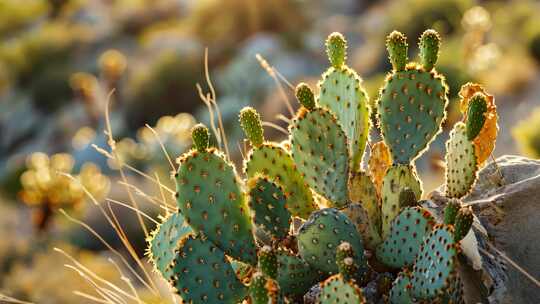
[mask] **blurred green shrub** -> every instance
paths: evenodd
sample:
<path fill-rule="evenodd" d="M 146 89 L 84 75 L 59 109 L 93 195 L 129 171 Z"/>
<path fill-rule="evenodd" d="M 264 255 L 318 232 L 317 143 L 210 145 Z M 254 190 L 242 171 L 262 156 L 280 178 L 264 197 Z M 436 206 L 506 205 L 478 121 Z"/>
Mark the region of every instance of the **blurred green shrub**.
<path fill-rule="evenodd" d="M 522 153 L 530 157 L 536 158 L 540 158 L 540 108 L 536 108 L 529 117 L 521 121 L 517 126 L 512 129 L 512 134 L 517 142 L 520 149 Z"/>

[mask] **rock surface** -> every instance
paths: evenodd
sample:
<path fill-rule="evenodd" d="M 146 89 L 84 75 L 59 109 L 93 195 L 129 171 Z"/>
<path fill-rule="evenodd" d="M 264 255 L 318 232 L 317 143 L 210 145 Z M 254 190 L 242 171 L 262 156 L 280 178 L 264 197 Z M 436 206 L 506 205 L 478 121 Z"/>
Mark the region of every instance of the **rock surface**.
<path fill-rule="evenodd" d="M 474 234 L 482 261 L 476 261 L 473 255 L 467 254 L 468 263 L 461 263 L 465 266 L 460 270 L 465 282 L 467 303 L 540 303 L 540 286 L 532 280 L 540 278 L 540 161 L 517 156 L 505 155 L 487 165 L 480 171 L 478 180 L 471 193 L 462 201 L 466 204 L 472 206 L 478 221 L 474 225 Z M 440 194 L 441 189 L 429 194 L 435 208 L 439 213 L 446 199 Z M 521 272 L 513 264 L 518 265 L 530 275 L 532 279 Z M 474 240 L 463 246 L 475 247 Z M 476 248 L 465 248 L 464 251 L 474 252 Z"/>

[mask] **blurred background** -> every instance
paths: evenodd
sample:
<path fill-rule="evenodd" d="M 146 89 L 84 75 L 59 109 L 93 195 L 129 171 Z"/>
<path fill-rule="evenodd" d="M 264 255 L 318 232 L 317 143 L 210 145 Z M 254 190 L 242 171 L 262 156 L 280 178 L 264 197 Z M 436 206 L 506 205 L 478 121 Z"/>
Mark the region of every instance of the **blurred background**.
<path fill-rule="evenodd" d="M 153 292 L 153 284 L 164 286 L 154 276 L 144 259 L 145 237 L 155 226 L 155 220 L 175 204 L 166 189 L 175 189 L 168 176 L 172 168 L 164 148 L 172 160 L 190 147 L 189 129 L 197 122 L 221 121 L 225 127 L 230 152 L 239 165 L 243 153 L 242 134 L 237 122 L 237 113 L 245 105 L 255 106 L 266 120 L 278 126 L 266 129 L 267 137 L 278 140 L 285 139 L 278 127 L 286 127 L 283 117 L 290 117 L 287 99 L 296 107 L 291 86 L 303 80 L 315 86 L 321 74 L 328 66 L 324 46 L 325 36 L 334 31 L 343 32 L 349 41 L 348 64 L 360 73 L 372 102 L 390 66 L 384 46 L 385 36 L 394 28 L 408 35 L 411 58 L 415 58 L 417 39 L 426 28 L 434 28 L 442 34 L 443 42 L 437 70 L 445 75 L 450 88 L 450 113 L 443 132 L 417 163 L 426 190 L 432 190 L 442 183 L 444 146 L 450 128 L 460 116 L 457 106 L 459 87 L 469 81 L 479 82 L 497 99 L 500 131 L 494 156 L 516 153 L 540 159 L 540 5 L 539 1 L 409 0 L 384 1 L 368 0 L 197 0 L 0 0 L 0 293 L 26 301 L 41 303 L 91 303 L 96 292 L 90 280 L 64 264 L 75 264 L 71 257 L 99 277 L 125 289 L 134 289 L 146 303 L 172 303 L 166 289 L 157 287 L 161 294 Z M 220 118 L 217 114 L 213 100 L 218 103 Z M 141 210 L 138 214 L 124 205 Z"/>

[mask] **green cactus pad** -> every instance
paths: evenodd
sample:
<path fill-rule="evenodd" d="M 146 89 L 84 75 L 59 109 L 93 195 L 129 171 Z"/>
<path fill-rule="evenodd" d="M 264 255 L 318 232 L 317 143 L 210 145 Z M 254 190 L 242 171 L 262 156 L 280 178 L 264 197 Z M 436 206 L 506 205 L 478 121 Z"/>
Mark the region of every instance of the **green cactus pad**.
<path fill-rule="evenodd" d="M 374 229 L 378 232 L 380 232 L 381 226 L 381 212 L 380 199 L 378 195 L 377 190 L 370 176 L 362 171 L 360 171 L 352 174 L 349 180 L 349 198 L 352 203 L 359 203 L 366 211 L 370 220 L 371 225 L 374 225 Z"/>
<path fill-rule="evenodd" d="M 467 139 L 466 130 L 466 126 L 462 122 L 458 122 L 450 133 L 450 137 L 446 144 L 447 153 L 446 154 L 446 196 L 452 198 L 460 198 L 469 193 L 476 179 L 478 170 L 477 159 L 475 153 L 475 149 L 472 142 Z"/>
<path fill-rule="evenodd" d="M 176 197 L 179 208 L 188 224 L 196 231 L 202 233 L 206 236 L 229 256 L 253 265 L 256 263 L 256 251 L 251 222 L 244 195 L 241 191 L 233 166 L 225 160 L 220 152 L 211 148 L 204 152 L 193 150 L 186 153 L 179 158 L 180 166 L 176 175 L 177 192 Z"/>
<path fill-rule="evenodd" d="M 263 246 L 258 253 L 258 266 L 262 273 L 269 277 L 273 279 L 277 279 L 278 269 L 278 262 L 277 257 L 275 253 L 270 246 Z"/>
<path fill-rule="evenodd" d="M 253 223 L 272 236 L 273 239 L 280 240 L 287 236 L 290 228 L 291 216 L 289 212 L 286 208 L 286 197 L 281 186 L 271 181 L 266 177 L 259 175 L 249 180 L 247 184 L 249 189 L 249 200 L 248 204 L 250 208 Z"/>
<path fill-rule="evenodd" d="M 279 288 L 276 282 L 272 279 L 267 277 L 260 272 L 258 272 L 253 275 L 249 288 L 249 297 L 251 301 L 250 304 L 277 304 L 279 295 Z"/>
<path fill-rule="evenodd" d="M 348 195 L 347 191 L 348 173 L 348 150 L 347 139 L 344 133 L 333 114 L 322 108 L 317 108 L 311 111 L 301 110 L 290 127 L 292 151 L 293 159 L 298 169 L 303 175 L 305 180 L 312 189 L 319 194 L 329 200 L 332 206 L 339 207 L 346 205 Z"/>
<path fill-rule="evenodd" d="M 408 54 L 408 49 L 407 38 L 401 32 L 397 31 L 392 31 L 386 38 L 386 47 L 389 54 L 389 58 L 394 70 L 397 71 L 403 71 L 406 65 L 408 57 L 407 52 Z"/>
<path fill-rule="evenodd" d="M 454 223 L 459 210 L 461 207 L 461 203 L 456 199 L 450 199 L 447 204 L 444 210 L 444 224 L 451 225 L 455 224 Z"/>
<path fill-rule="evenodd" d="M 250 107 L 245 107 L 240 111 L 239 118 L 240 124 L 245 133 L 247 137 L 253 145 L 257 147 L 261 145 L 264 141 L 263 129 L 261 119 L 259 114 L 254 108 Z"/>
<path fill-rule="evenodd" d="M 454 240 L 457 242 L 463 239 L 467 234 L 471 228 L 474 220 L 474 216 L 471 207 L 462 207 L 458 212 L 455 219 L 454 228 Z"/>
<path fill-rule="evenodd" d="M 295 90 L 295 95 L 297 99 L 300 103 L 303 106 L 307 109 L 310 110 L 314 109 L 316 105 L 315 100 L 314 94 L 311 88 L 305 83 L 301 83 L 299 84 L 298 84 Z"/>
<path fill-rule="evenodd" d="M 201 124 L 196 124 L 191 130 L 191 134 L 194 145 L 198 151 L 204 151 L 208 148 L 209 144 L 209 140 L 210 136 L 208 128 L 205 125 Z"/>
<path fill-rule="evenodd" d="M 347 57 L 347 42 L 345 38 L 342 34 L 337 32 L 332 32 L 328 37 L 326 41 L 326 51 L 329 59 L 332 66 L 336 68 L 340 68 L 345 62 Z"/>
<path fill-rule="evenodd" d="M 410 278 L 411 274 L 405 270 L 398 274 L 398 276 L 394 282 L 392 283 L 392 287 L 389 294 L 389 304 L 411 304 L 415 303 L 411 297 L 410 292 L 411 287 Z"/>
<path fill-rule="evenodd" d="M 151 237 L 149 240 L 149 248 L 148 253 L 150 260 L 155 267 L 162 275 L 167 280 L 171 277 L 172 273 L 170 268 L 168 267 L 173 259 L 177 244 L 180 239 L 186 235 L 193 232 L 190 226 L 185 223 L 181 214 L 177 213 L 173 213 L 166 218 L 162 218 L 162 223 L 151 233 Z"/>
<path fill-rule="evenodd" d="M 369 132 L 369 117 L 368 96 L 361 84 L 362 81 L 355 71 L 345 65 L 339 68 L 331 67 L 322 75 L 322 80 L 318 83 L 320 94 L 318 100 L 319 106 L 328 108 L 335 115 L 339 122 L 349 141 L 349 153 L 351 161 L 351 171 L 357 171 L 360 167 Z"/>
<path fill-rule="evenodd" d="M 378 260 L 388 266 L 395 268 L 401 268 L 412 265 L 423 241 L 424 236 L 429 234 L 435 224 L 435 220 L 430 212 L 420 207 L 408 207 L 403 209 L 399 215 L 393 220 L 389 235 L 382 244 L 377 247 L 376 254 Z"/>
<path fill-rule="evenodd" d="M 423 32 L 420 38 L 419 45 L 421 62 L 423 67 L 426 71 L 432 70 L 436 63 L 438 58 L 441 39 L 438 33 L 435 30 L 429 29 Z"/>
<path fill-rule="evenodd" d="M 381 193 L 382 197 L 382 234 L 384 239 L 389 233 L 392 220 L 399 214 L 402 207 L 404 207 L 399 205 L 399 197 L 402 190 L 407 187 L 411 189 L 416 195 L 417 201 L 421 198 L 423 190 L 421 182 L 418 177 L 414 166 L 397 164 L 398 165 L 392 165 L 387 171 L 386 175 L 383 180 Z"/>
<path fill-rule="evenodd" d="M 365 272 L 367 268 L 364 252 L 363 242 L 350 219 L 344 213 L 332 208 L 328 208 L 314 212 L 299 230 L 297 237 L 300 256 L 312 267 L 326 274 L 332 275 L 338 272 L 338 268 L 336 262 L 336 248 L 343 242 L 349 242 L 355 253 L 357 253 L 355 262 L 358 264 L 360 273 Z"/>
<path fill-rule="evenodd" d="M 231 266 L 226 260 L 225 253 L 208 240 L 204 240 L 202 237 L 189 234 L 180 240 L 178 250 L 171 266 L 174 274 L 171 278 L 171 283 L 182 298 L 185 303 L 229 303 L 234 304 L 239 302 L 247 295 L 247 288 L 237 279 Z"/>
<path fill-rule="evenodd" d="M 252 150 L 244 164 L 244 169 L 248 177 L 252 178 L 258 173 L 268 176 L 271 180 L 282 186 L 284 191 L 287 196 L 287 208 L 292 215 L 306 219 L 313 211 L 317 209 L 312 194 L 303 177 L 298 171 L 291 156 L 282 146 L 271 143 L 265 143 L 259 147 Z"/>
<path fill-rule="evenodd" d="M 476 138 L 482 129 L 486 120 L 486 112 L 488 111 L 486 97 L 483 93 L 477 91 L 471 98 L 469 102 L 467 111 L 466 128 L 467 138 L 472 141 Z"/>
<path fill-rule="evenodd" d="M 427 72 L 418 66 L 411 63 L 404 71 L 394 72 L 388 76 L 380 93 L 378 105 L 378 118 L 384 141 L 390 150 L 394 163 L 408 164 L 421 155 L 428 145 L 441 130 L 441 125 L 445 117 L 445 109 L 448 102 L 447 96 L 448 88 L 443 77 L 434 70 Z"/>
<path fill-rule="evenodd" d="M 362 205 L 353 203 L 348 205 L 340 211 L 343 213 L 352 221 L 355 226 L 357 231 L 361 236 L 364 244 L 366 248 L 373 250 L 375 249 L 377 245 L 381 243 L 382 241 L 377 224 L 373 224 L 367 212 Z"/>
<path fill-rule="evenodd" d="M 282 294 L 288 298 L 294 299 L 303 296 L 312 286 L 323 278 L 322 274 L 309 266 L 309 264 L 299 257 L 289 252 L 281 250 L 276 253 L 278 262 L 278 275 L 277 280 L 281 290 Z"/>
<path fill-rule="evenodd" d="M 344 279 L 341 274 L 337 274 L 327 279 L 320 284 L 321 291 L 317 304 L 333 304 L 337 303 L 344 304 L 362 304 L 366 303 L 366 299 L 363 295 L 362 291 L 357 285 L 350 281 Z"/>
<path fill-rule="evenodd" d="M 237 260 L 232 259 L 228 259 L 231 266 L 234 271 L 236 276 L 242 283 L 247 284 L 248 284 L 250 280 L 255 268 L 252 265 L 241 262 Z"/>
<path fill-rule="evenodd" d="M 456 259 L 458 247 L 454 241 L 454 232 L 452 226 L 439 225 L 434 228 L 430 234 L 426 236 L 422 245 L 413 269 L 411 281 L 412 285 L 411 294 L 414 298 L 429 300 L 441 295 L 449 289 L 456 272 Z"/>
<path fill-rule="evenodd" d="M 336 254 L 336 265 L 337 263 L 339 273 L 347 280 L 353 280 L 359 283 L 363 282 L 366 276 L 359 276 L 362 272 L 359 272 L 359 265 L 356 264 L 356 254 L 353 249 L 351 245 L 347 242 L 343 242 L 337 247 Z"/>

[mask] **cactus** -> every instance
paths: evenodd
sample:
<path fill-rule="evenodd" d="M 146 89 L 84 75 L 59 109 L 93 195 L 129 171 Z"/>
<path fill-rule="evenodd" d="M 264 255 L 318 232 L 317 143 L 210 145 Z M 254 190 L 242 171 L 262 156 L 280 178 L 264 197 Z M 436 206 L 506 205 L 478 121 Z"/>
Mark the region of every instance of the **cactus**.
<path fill-rule="evenodd" d="M 349 140 L 349 144 L 350 168 L 352 172 L 357 171 L 360 167 L 367 140 L 369 129 L 369 116 L 368 97 L 366 91 L 361 85 L 362 81 L 355 71 L 345 65 L 347 43 L 343 35 L 336 33 L 332 33 L 328 38 L 326 42 L 327 53 L 332 66 L 322 75 L 322 79 L 318 84 L 320 94 L 318 98 L 318 103 L 321 107 L 325 107 L 335 115 L 341 127 Z"/>
<path fill-rule="evenodd" d="M 423 192 L 422 185 L 413 166 L 397 164 L 389 168 L 386 175 L 383 180 L 382 187 L 382 235 L 386 237 L 388 235 L 391 225 L 392 220 L 398 215 L 402 207 L 400 200 L 401 191 L 405 188 L 408 188 L 415 193 L 417 201 L 421 197 Z"/>
<path fill-rule="evenodd" d="M 363 294 L 361 289 L 355 284 L 343 278 L 343 277 L 340 273 L 329 278 L 320 284 L 321 288 L 321 292 L 318 303 L 323 304 L 346 303 L 365 304 L 366 300 Z"/>
<path fill-rule="evenodd" d="M 286 198 L 281 187 L 275 183 L 271 182 L 267 177 L 256 176 L 247 182 L 248 188 L 249 200 L 248 204 L 251 210 L 252 219 L 255 226 L 259 226 L 273 238 L 279 240 L 283 239 L 288 235 L 291 220 L 291 216 L 289 212 L 286 208 Z"/>
<path fill-rule="evenodd" d="M 262 273 L 258 272 L 253 275 L 249 288 L 249 297 L 252 304 L 277 304 L 280 296 L 279 292 L 279 288 L 276 282 L 272 279 L 265 276 Z"/>
<path fill-rule="evenodd" d="M 226 260 L 225 253 L 208 240 L 199 235 L 189 234 L 180 239 L 173 261 L 170 266 L 173 274 L 171 278 L 171 283 L 185 302 L 206 303 L 236 303 L 246 296 L 247 288 L 237 279 L 231 266 Z"/>
<path fill-rule="evenodd" d="M 359 272 L 365 272 L 367 268 L 365 257 L 363 256 L 364 249 L 362 240 L 349 218 L 338 210 L 330 208 L 315 211 L 308 220 L 303 224 L 298 233 L 298 244 L 300 256 L 312 267 L 326 274 L 334 274 L 338 272 L 338 268 L 336 264 L 336 248 L 344 241 L 349 242 L 357 256 L 355 260 L 359 267 Z"/>
<path fill-rule="evenodd" d="M 331 206 L 338 207 L 346 206 L 348 193 L 347 189 L 348 175 L 349 170 L 348 143 L 347 137 L 333 114 L 324 108 L 318 107 L 311 109 L 303 107 L 296 116 L 290 128 L 292 151 L 293 158 L 295 163 L 309 185 L 313 190 L 330 201 Z"/>
<path fill-rule="evenodd" d="M 441 130 L 441 125 L 445 117 L 445 109 L 448 103 L 447 95 L 448 89 L 443 76 L 434 69 L 440 38 L 433 30 L 427 30 L 420 39 L 420 51 L 422 65 L 414 63 L 406 65 L 407 57 L 407 45 L 405 35 L 395 31 L 387 37 L 387 47 L 394 70 L 386 79 L 385 84 L 381 90 L 377 105 L 381 131 L 385 142 L 391 152 L 394 163 L 401 164 L 408 164 L 419 156 L 428 146 L 433 139 Z"/>
<path fill-rule="evenodd" d="M 388 236 L 383 243 L 378 246 L 376 251 L 377 259 L 388 266 L 396 268 L 401 268 L 412 265 L 418 253 L 421 244 L 424 238 L 432 229 L 435 224 L 433 216 L 426 210 L 420 207 L 408 207 L 403 209 L 399 215 L 393 221 Z"/>
<path fill-rule="evenodd" d="M 200 150 L 191 150 L 180 157 L 178 161 L 180 165 L 176 175 L 177 190 L 176 197 L 179 209 L 184 216 L 187 223 L 196 231 L 206 236 L 228 255 L 254 265 L 256 261 L 256 250 L 247 206 L 244 195 L 241 190 L 233 165 L 227 162 L 219 151 L 213 148 L 205 148 L 203 144 Z"/>
<path fill-rule="evenodd" d="M 178 241 L 187 235 L 193 233 L 193 231 L 190 226 L 186 224 L 181 214 L 177 213 L 173 213 L 166 218 L 162 218 L 162 222 L 151 234 L 151 238 L 148 240 L 149 246 L 147 253 L 153 265 L 155 265 L 156 270 L 160 272 L 165 279 L 170 279 L 173 273 L 169 266 L 174 258 L 174 254 Z"/>
<path fill-rule="evenodd" d="M 288 197 L 287 202 L 287 208 L 292 215 L 304 218 L 309 217 L 309 214 L 316 209 L 311 191 L 306 185 L 304 179 L 296 169 L 294 162 L 290 154 L 280 145 L 265 141 L 259 114 L 252 108 L 245 108 L 241 111 L 240 118 L 241 124 L 248 138 L 254 147 L 249 154 L 244 164 L 244 171 L 248 177 L 254 177 L 257 173 L 261 173 L 269 177 L 282 186 Z"/>
<path fill-rule="evenodd" d="M 411 292 L 413 297 L 426 300 L 432 299 L 439 296 L 449 289 L 449 284 L 456 275 L 456 267 L 458 247 L 454 240 L 454 236 L 453 227 L 441 225 L 435 227 L 432 231 L 424 240 L 414 265 L 411 280 L 412 287 Z"/>
<path fill-rule="evenodd" d="M 315 296 L 317 303 L 366 303 L 362 289 L 374 281 L 378 293 L 391 304 L 412 303 L 463 303 L 463 286 L 457 271 L 460 242 L 469 232 L 475 216 L 469 207 L 462 207 L 459 199 L 469 192 L 477 177 L 477 171 L 493 150 L 497 133 L 497 115 L 493 97 L 476 84 L 462 86 L 460 108 L 464 118 L 454 126 L 447 143 L 446 196 L 450 199 L 440 223 L 422 204 L 423 189 L 414 162 L 438 133 L 445 116 L 447 88 L 443 77 L 435 69 L 441 38 L 434 30 L 427 30 L 420 39 L 420 63 L 408 63 L 406 37 L 396 31 L 387 36 L 387 46 L 393 70 L 381 88 L 378 103 L 378 121 L 384 140 L 372 145 L 367 172 L 360 169 L 370 123 L 366 118 L 370 111 L 360 78 L 346 64 L 346 40 L 341 34 L 331 34 L 327 41 L 327 53 L 332 65 L 323 75 L 317 95 L 304 83 L 297 85 L 295 94 L 301 106 L 289 126 L 289 138 L 281 143 L 265 140 L 260 115 L 248 106 L 240 112 L 240 124 L 252 147 L 244 163 L 245 178 L 238 176 L 233 165 L 220 151 L 210 146 L 210 135 L 206 127 L 199 124 L 192 129 L 193 149 L 179 157 L 179 167 L 176 173 L 178 213 L 170 214 L 152 233 L 149 242 L 149 256 L 156 269 L 168 280 L 185 303 L 298 303 Z M 375 272 L 389 268 L 393 271 L 381 274 Z"/>

